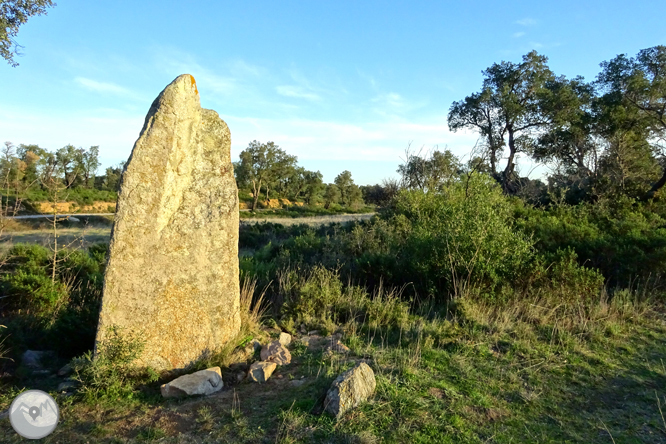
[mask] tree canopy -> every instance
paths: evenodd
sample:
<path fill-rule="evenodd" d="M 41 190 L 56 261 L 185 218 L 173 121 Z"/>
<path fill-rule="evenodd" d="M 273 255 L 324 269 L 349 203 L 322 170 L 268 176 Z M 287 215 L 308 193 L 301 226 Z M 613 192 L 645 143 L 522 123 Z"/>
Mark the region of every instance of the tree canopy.
<path fill-rule="evenodd" d="M 31 16 L 46 14 L 47 7 L 52 7 L 57 5 L 51 0 L 2 0 L 0 3 L 0 54 L 8 63 L 14 67 L 19 66 L 13 57 L 20 54 L 19 50 L 21 47 L 15 40 L 21 25 L 25 24 Z"/>

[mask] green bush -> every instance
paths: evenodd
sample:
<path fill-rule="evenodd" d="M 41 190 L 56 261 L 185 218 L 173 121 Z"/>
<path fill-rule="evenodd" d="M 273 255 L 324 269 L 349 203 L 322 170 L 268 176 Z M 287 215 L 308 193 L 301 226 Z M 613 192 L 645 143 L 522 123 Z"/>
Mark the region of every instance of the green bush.
<path fill-rule="evenodd" d="M 8 336 L 7 345 L 11 348 L 13 357 L 18 357 L 26 349 L 52 349 L 66 357 L 74 356 L 91 349 L 94 343 L 101 298 L 106 245 L 93 245 L 88 252 L 82 251 L 62 250 L 58 253 L 55 280 L 52 279 L 53 255 L 47 248 L 37 245 L 24 245 L 18 244 L 5 255 L 6 263 L 0 276 L 0 290 L 6 297 L 4 301 L 6 312 Z"/>
<path fill-rule="evenodd" d="M 363 287 L 353 285 L 343 286 L 337 273 L 319 265 L 307 272 L 299 272 L 293 269 L 285 270 L 279 278 L 280 292 L 285 297 L 281 313 L 283 326 L 293 331 L 303 323 L 308 329 L 321 329 L 326 333 L 331 333 L 340 325 L 352 322 L 372 328 L 386 327 L 391 328 L 400 328 L 406 325 L 409 315 L 409 308 L 406 302 L 401 300 L 396 292 L 380 290 L 371 296 Z"/>
<path fill-rule="evenodd" d="M 536 249 L 548 258 L 552 258 L 558 250 L 571 249 L 576 253 L 580 264 L 590 268 L 599 269 L 611 287 L 620 286 L 630 286 L 635 279 L 645 279 L 660 280 L 666 265 L 666 220 L 647 205 L 625 198 L 621 198 L 614 201 L 603 201 L 593 204 L 586 203 L 575 206 L 557 205 L 545 210 L 519 206 L 516 211 L 517 225 L 528 235 L 533 237 Z"/>
<path fill-rule="evenodd" d="M 147 368 L 139 368 L 136 364 L 144 349 L 145 342 L 138 337 L 122 330 L 117 327 L 110 327 L 104 340 L 97 343 L 97 353 L 94 357 L 91 351 L 86 352 L 83 356 L 72 360 L 75 377 L 81 384 L 79 391 L 86 401 L 93 403 L 106 400 L 115 401 L 123 399 L 128 400 L 133 398 L 137 392 L 136 385 L 158 381 L 158 375 L 154 370 Z"/>
<path fill-rule="evenodd" d="M 473 286 L 478 288 L 489 298 L 503 282 L 514 280 L 522 274 L 533 259 L 532 241 L 513 227 L 513 215 L 511 203 L 492 179 L 480 174 L 474 174 L 466 181 L 458 181 L 438 193 L 402 190 L 393 204 L 393 210 L 384 216 L 384 220 L 366 228 L 368 236 L 362 239 L 364 233 L 352 231 L 350 238 L 354 250 L 362 252 L 356 264 L 366 277 L 383 277 L 392 285 L 413 284 L 417 293 L 433 296 L 440 300 L 445 300 L 454 295 L 461 295 Z"/>

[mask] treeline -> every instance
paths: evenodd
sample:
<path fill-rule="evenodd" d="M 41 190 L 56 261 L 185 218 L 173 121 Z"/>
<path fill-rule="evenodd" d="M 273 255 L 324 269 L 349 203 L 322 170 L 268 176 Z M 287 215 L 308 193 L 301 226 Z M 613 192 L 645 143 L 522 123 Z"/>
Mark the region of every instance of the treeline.
<path fill-rule="evenodd" d="M 362 188 L 354 183 L 351 172 L 345 170 L 335 178 L 334 183 L 327 184 L 323 183 L 323 175 L 318 171 L 309 171 L 297 165 L 297 157 L 287 153 L 272 142 L 262 143 L 255 140 L 249 144 L 247 148 L 240 153 L 240 160 L 234 163 L 234 171 L 240 198 L 248 198 L 252 210 L 256 209 L 260 201 L 265 201 L 269 199 L 286 199 L 296 202 L 302 202 L 309 206 L 322 205 L 327 209 L 337 205 L 352 208 L 359 208 L 364 204 Z"/>
<path fill-rule="evenodd" d="M 93 199 L 114 200 L 124 164 L 107 168 L 104 175 L 96 175 L 100 166 L 98 145 L 86 149 L 69 145 L 53 151 L 31 144 L 22 144 L 15 146 L 10 142 L 5 142 L 0 161 L 0 172 L 3 182 L 2 187 L 5 195 L 11 194 L 32 200 L 50 200 L 54 192 L 65 193 L 75 199 L 84 194 L 91 204 Z M 94 193 L 95 190 L 106 193 Z M 81 192 L 87 189 L 91 192 Z"/>
<path fill-rule="evenodd" d="M 601 64 L 601 71 L 593 82 L 587 82 L 580 76 L 570 79 L 555 74 L 547 65 L 547 58 L 533 51 L 524 56 L 521 63 L 503 62 L 494 64 L 483 72 L 484 79 L 480 90 L 452 104 L 448 117 L 450 130 L 471 129 L 478 131 L 481 137 L 472 168 L 490 173 L 510 195 L 527 192 L 536 198 L 546 187 L 520 177 L 516 168 L 516 160 L 519 155 L 527 156 L 539 163 L 546 163 L 554 167 L 554 172 L 548 179 L 549 187 L 565 191 L 568 202 L 593 201 L 605 196 L 611 198 L 620 195 L 645 201 L 656 196 L 666 183 L 666 161 L 664 157 L 666 130 L 666 46 L 657 46 L 640 51 L 635 57 L 620 55 Z"/>

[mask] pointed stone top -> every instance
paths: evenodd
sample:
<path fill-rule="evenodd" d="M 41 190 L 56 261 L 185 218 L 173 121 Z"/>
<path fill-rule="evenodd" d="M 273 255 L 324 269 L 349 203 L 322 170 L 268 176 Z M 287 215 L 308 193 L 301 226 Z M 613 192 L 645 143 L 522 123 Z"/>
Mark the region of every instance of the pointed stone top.
<path fill-rule="evenodd" d="M 182 83 L 185 89 L 189 89 L 194 91 L 194 93 L 198 95 L 198 91 L 195 79 L 191 74 L 182 74 L 169 84 L 166 89 L 173 85 L 178 85 Z"/>

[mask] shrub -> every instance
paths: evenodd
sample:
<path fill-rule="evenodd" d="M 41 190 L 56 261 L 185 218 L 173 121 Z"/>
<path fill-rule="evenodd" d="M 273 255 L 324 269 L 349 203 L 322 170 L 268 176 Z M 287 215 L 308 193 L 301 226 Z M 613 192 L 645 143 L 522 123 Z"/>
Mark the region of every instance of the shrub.
<path fill-rule="evenodd" d="M 401 191 L 394 202 L 392 211 L 367 228 L 368 239 L 362 239 L 364 233 L 352 231 L 349 238 L 353 249 L 361 253 L 356 265 L 364 276 L 373 277 L 383 276 L 390 284 L 398 286 L 412 283 L 417 293 L 426 294 L 444 300 L 453 295 L 460 295 L 472 286 L 480 288 L 487 297 L 491 297 L 503 282 L 514 280 L 522 274 L 533 258 L 532 243 L 529 238 L 513 228 L 512 208 L 509 200 L 491 178 L 480 174 L 473 174 L 468 181 L 457 181 L 439 192 Z"/>
<path fill-rule="evenodd" d="M 52 253 L 47 249 L 38 245 L 16 245 L 7 254 L 7 262 L 0 278 L 0 291 L 7 296 L 5 306 L 9 336 L 7 342 L 16 358 L 24 350 L 29 348 L 38 349 L 48 348 L 57 351 L 65 357 L 75 356 L 92 348 L 96 331 L 101 297 L 105 256 L 101 252 L 107 247 L 101 246 L 93 246 L 89 252 L 62 250 L 58 253 L 55 280 L 52 280 Z"/>
<path fill-rule="evenodd" d="M 81 383 L 81 387 L 79 391 L 88 402 L 95 403 L 101 400 L 115 401 L 122 399 L 132 399 L 136 392 L 136 388 L 138 384 L 157 381 L 159 375 L 152 369 L 137 367 L 136 362 L 143 352 L 145 342 L 137 336 L 122 330 L 118 327 L 110 327 L 104 340 L 98 343 L 96 356 L 90 350 L 81 357 L 72 360 L 72 366 L 75 373 L 75 379 Z"/>
<path fill-rule="evenodd" d="M 371 296 L 363 287 L 352 285 L 342 286 L 338 273 L 317 265 L 307 273 L 300 273 L 292 269 L 283 271 L 279 282 L 280 292 L 285 298 L 282 308 L 282 325 L 292 331 L 303 323 L 308 328 L 322 329 L 330 333 L 342 324 L 351 323 L 363 324 L 367 327 L 376 328 L 382 327 L 393 328 L 403 327 L 407 324 L 409 309 L 407 303 L 401 300 L 397 292 L 380 290 Z"/>
<path fill-rule="evenodd" d="M 516 215 L 517 224 L 526 234 L 534 237 L 536 249 L 547 257 L 555 257 L 558 250 L 570 249 L 575 251 L 579 263 L 587 267 L 599 269 L 611 286 L 629 286 L 634 279 L 658 279 L 666 268 L 666 220 L 646 206 L 625 197 L 612 202 L 602 201 L 595 204 L 582 204 L 575 206 L 555 205 L 546 210 L 530 208 L 519 208 Z"/>

